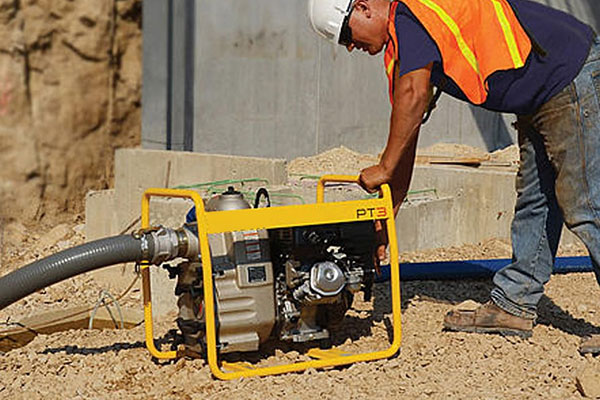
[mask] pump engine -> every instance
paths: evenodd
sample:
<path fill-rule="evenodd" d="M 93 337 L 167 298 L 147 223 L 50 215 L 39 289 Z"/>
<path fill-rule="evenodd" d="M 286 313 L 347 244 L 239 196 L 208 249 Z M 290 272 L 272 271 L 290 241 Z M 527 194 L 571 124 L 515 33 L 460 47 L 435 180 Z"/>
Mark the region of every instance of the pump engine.
<path fill-rule="evenodd" d="M 362 222 L 224 233 L 209 235 L 213 271 L 218 348 L 221 353 L 255 351 L 269 338 L 298 343 L 316 340 L 327 342 L 333 330 L 343 319 L 357 292 L 364 291 L 366 300 L 370 298 L 374 272 L 373 263 L 374 232 L 372 221 Z M 179 312 L 177 321 L 188 353 L 203 355 L 205 351 L 202 265 L 199 260 L 189 260 L 168 268 L 177 280 L 176 290 Z M 222 211 L 250 207 L 241 194 L 230 188 L 227 192 L 212 198 L 206 204 L 206 211 Z M 185 228 L 193 233 L 197 226 L 193 218 L 189 218 Z"/>

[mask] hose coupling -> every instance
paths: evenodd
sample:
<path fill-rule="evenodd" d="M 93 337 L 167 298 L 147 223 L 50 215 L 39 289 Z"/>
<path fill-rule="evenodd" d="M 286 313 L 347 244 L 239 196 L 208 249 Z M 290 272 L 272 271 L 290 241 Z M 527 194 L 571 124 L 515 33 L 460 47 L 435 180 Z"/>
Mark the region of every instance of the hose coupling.
<path fill-rule="evenodd" d="M 151 264 L 158 265 L 162 263 L 173 259 L 179 256 L 179 239 L 175 230 L 163 227 L 159 227 L 157 230 L 149 232 L 148 235 L 154 240 L 154 251 L 149 260 Z"/>
<path fill-rule="evenodd" d="M 153 253 L 146 258 L 151 264 L 158 265 L 170 260 L 180 257 L 192 259 L 197 259 L 199 252 L 198 238 L 191 232 L 185 228 L 181 228 L 176 230 L 160 226 L 144 232 L 141 238 L 142 244 L 142 251 L 144 251 L 144 238 L 152 238 L 154 244 L 153 249 Z"/>

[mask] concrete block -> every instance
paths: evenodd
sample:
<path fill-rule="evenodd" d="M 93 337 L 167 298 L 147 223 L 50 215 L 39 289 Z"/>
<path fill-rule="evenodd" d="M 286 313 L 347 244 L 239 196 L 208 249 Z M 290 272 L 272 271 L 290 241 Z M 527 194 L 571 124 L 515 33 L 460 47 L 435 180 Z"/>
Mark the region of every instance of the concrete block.
<path fill-rule="evenodd" d="M 448 246 L 454 244 L 456 240 L 454 233 L 455 227 L 452 221 L 454 202 L 453 198 L 443 198 L 440 199 L 416 203 L 415 204 L 405 203 L 399 211 L 395 221 L 398 240 L 398 249 L 400 252 L 405 251 L 412 251 L 418 249 L 428 249 Z"/>
<path fill-rule="evenodd" d="M 468 242 L 476 241 L 482 237 L 507 237 L 516 199 L 515 184 L 515 172 L 510 172 L 452 167 L 419 167 L 415 168 L 415 176 L 413 182 L 413 189 L 434 188 L 440 197 L 453 197 L 456 201 L 455 217 L 454 221 L 458 227 L 466 227 L 469 229 L 462 229 L 461 240 Z"/>
<path fill-rule="evenodd" d="M 170 280 L 167 271 L 158 267 L 152 267 L 151 274 L 151 284 L 152 300 L 153 316 L 160 318 L 178 312 L 177 301 L 178 299 L 175 295 L 176 280 Z"/>
<path fill-rule="evenodd" d="M 444 227 L 434 222 L 441 229 L 448 229 L 447 234 L 454 239 L 448 239 L 448 245 L 461 245 L 467 243 L 477 243 L 490 238 L 511 239 L 510 231 L 516 200 L 516 193 L 515 186 L 516 172 L 480 169 L 465 167 L 431 166 L 416 166 L 410 190 L 434 189 L 439 196 L 453 198 L 451 225 Z M 580 243 L 579 239 L 565 228 L 561 240 L 561 244 L 573 244 Z M 411 250 L 417 250 L 424 247 L 416 247 Z"/>
<path fill-rule="evenodd" d="M 445 241 L 446 245 L 461 245 L 467 243 L 476 243 L 489 238 L 499 238 L 506 239 L 510 238 L 510 228 L 516 200 L 515 183 L 515 173 L 502 171 L 455 167 L 439 166 L 416 166 L 410 190 L 434 189 L 439 197 L 449 197 L 453 199 L 450 218 L 446 216 L 440 224 L 433 220 L 432 225 L 445 232 L 448 237 Z M 415 250 L 422 248 L 418 246 Z"/>
<path fill-rule="evenodd" d="M 161 317 L 173 312 L 177 312 L 177 299 L 174 294 L 176 281 L 169 279 L 168 272 L 161 268 L 156 266 L 151 268 L 151 286 L 153 302 L 153 312 L 157 317 Z M 176 228 L 182 226 L 185 221 L 185 215 L 194 204 L 190 200 L 157 198 L 150 201 L 150 225 L 162 225 L 167 227 Z"/>
<path fill-rule="evenodd" d="M 87 193 L 85 201 L 85 233 L 86 241 L 91 241 L 116 234 L 115 229 L 116 225 L 115 216 L 116 216 L 114 198 L 115 200 L 115 192 L 113 188 L 109 190 L 93 191 Z"/>
<path fill-rule="evenodd" d="M 122 223 L 136 218 L 139 213 L 142 194 L 146 189 L 153 187 L 175 187 L 179 185 L 189 185 L 220 180 L 234 179 L 263 178 L 273 185 L 280 185 L 287 182 L 286 160 L 269 159 L 250 157 L 242 157 L 182 152 L 134 149 L 118 149 L 115 155 L 115 180 L 116 202 L 119 206 L 117 212 L 117 220 Z"/>

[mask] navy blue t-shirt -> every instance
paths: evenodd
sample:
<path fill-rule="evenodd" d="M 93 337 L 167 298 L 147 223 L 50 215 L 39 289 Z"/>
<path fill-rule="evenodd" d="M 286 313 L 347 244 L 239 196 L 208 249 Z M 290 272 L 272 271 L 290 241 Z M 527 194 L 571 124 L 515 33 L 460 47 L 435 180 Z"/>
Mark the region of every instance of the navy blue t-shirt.
<path fill-rule="evenodd" d="M 568 85 L 577 75 L 586 59 L 594 36 L 592 28 L 566 13 L 529 0 L 509 0 L 521 22 L 535 40 L 547 52 L 545 56 L 536 53 L 533 49 L 523 68 L 497 72 L 488 78 L 489 93 L 486 102 L 480 106 L 493 111 L 521 114 L 529 114 L 533 112 Z M 400 75 L 422 68 L 433 62 L 431 82 L 445 93 L 462 100 L 468 101 L 464 94 L 452 79 L 445 75 L 442 67 L 440 51 L 431 37 L 406 5 L 400 2 L 397 8 L 396 25 L 399 47 Z"/>

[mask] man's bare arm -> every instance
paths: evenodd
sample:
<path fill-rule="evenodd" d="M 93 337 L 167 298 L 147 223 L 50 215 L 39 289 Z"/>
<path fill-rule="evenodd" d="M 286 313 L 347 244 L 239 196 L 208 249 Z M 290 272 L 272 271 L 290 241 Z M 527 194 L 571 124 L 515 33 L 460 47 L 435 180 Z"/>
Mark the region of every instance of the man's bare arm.
<path fill-rule="evenodd" d="M 407 193 L 413 169 L 418 135 L 423 116 L 429 104 L 430 96 L 430 88 L 431 64 L 426 67 L 409 73 L 401 77 L 396 75 L 394 86 L 394 103 L 392 111 L 388 141 L 379 163 L 362 171 L 360 177 L 360 184 L 369 191 L 374 192 L 384 183 L 390 183 L 393 193 L 395 211 L 397 211 Z"/>
<path fill-rule="evenodd" d="M 389 136 L 386 146 L 379 163 L 361 171 L 359 182 L 365 189 L 371 192 L 375 191 L 384 183 L 390 184 L 393 198 L 394 212 L 397 213 L 407 193 L 413 171 L 418 135 L 423 116 L 429 104 L 430 98 L 430 78 L 432 64 L 424 68 L 414 71 L 403 76 L 396 76 L 394 87 L 394 103 L 392 111 Z M 379 270 L 379 262 L 385 259 L 385 249 L 387 245 L 387 234 L 384 225 L 379 221 L 375 221 L 376 240 L 377 244 L 374 255 L 375 269 Z"/>

